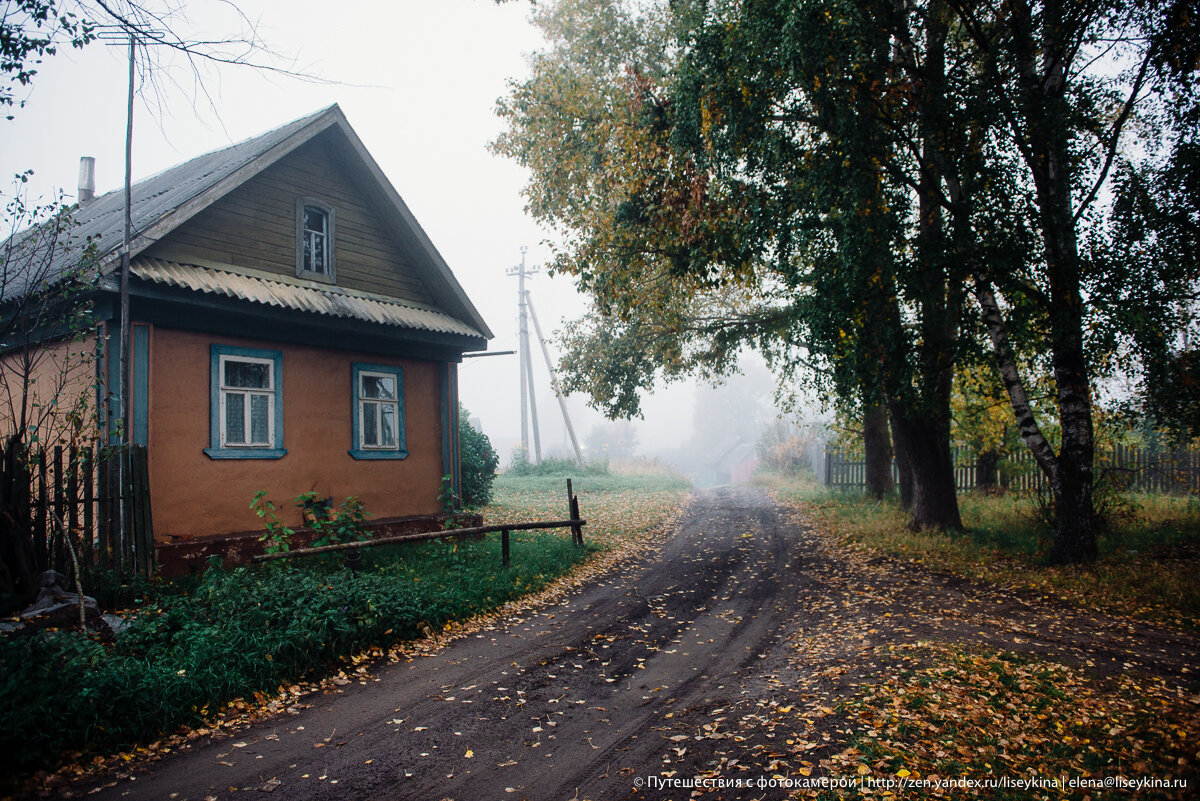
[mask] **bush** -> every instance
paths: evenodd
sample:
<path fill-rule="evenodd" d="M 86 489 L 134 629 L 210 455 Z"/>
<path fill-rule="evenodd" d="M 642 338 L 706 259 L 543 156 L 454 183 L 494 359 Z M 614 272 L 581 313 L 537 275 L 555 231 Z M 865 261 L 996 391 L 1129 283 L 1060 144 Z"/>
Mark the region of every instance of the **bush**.
<path fill-rule="evenodd" d="M 465 507 L 482 507 L 490 502 L 492 495 L 492 487 L 499 462 L 499 456 L 492 447 L 489 438 L 469 424 L 469 412 L 460 405 L 459 410 L 459 433 L 461 472 L 461 501 Z"/>
<path fill-rule="evenodd" d="M 109 643 L 71 630 L 0 639 L 0 797 L 23 775 L 53 766 L 61 752 L 76 749 L 105 750 L 133 745 L 183 725 L 196 725 L 237 696 L 276 692 L 279 687 L 372 646 L 385 646 L 491 609 L 542 587 L 586 555 L 562 535 L 538 532 L 514 536 L 512 566 L 502 569 L 499 538 L 467 543 L 440 542 L 373 548 L 363 553 L 360 573 L 345 570 L 340 559 L 308 557 L 306 562 L 267 570 L 261 567 L 211 568 L 185 592 L 161 590 L 158 599 L 129 617 L 129 627 Z"/>

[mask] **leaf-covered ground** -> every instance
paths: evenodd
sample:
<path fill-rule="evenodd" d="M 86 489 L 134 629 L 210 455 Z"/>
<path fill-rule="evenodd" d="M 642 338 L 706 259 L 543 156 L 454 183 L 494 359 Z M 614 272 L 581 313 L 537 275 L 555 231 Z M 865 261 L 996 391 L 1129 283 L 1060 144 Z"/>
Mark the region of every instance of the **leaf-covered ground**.
<path fill-rule="evenodd" d="M 204 722 L 117 753 L 99 747 L 73 755 L 71 763 L 50 773 L 40 772 L 31 786 L 43 792 L 70 785 L 94 774 L 123 774 L 126 770 L 161 758 L 197 741 L 241 731 L 255 722 L 281 715 L 297 715 L 325 695 L 344 693 L 343 687 L 368 685 L 378 667 L 438 652 L 447 642 L 495 625 L 495 621 L 536 606 L 550 604 L 621 560 L 628 559 L 645 549 L 679 509 L 687 494 L 687 485 L 675 476 L 594 476 L 575 482 L 582 513 L 589 521 L 584 534 L 590 549 L 601 551 L 563 577 L 553 580 L 558 564 L 547 565 L 547 542 L 555 546 L 567 543 L 568 532 L 514 532 L 512 549 L 517 586 L 508 595 L 526 593 L 524 597 L 486 613 L 446 623 L 424 628 L 427 637 L 397 644 L 386 624 L 379 628 L 384 635 L 379 645 L 344 657 L 332 670 L 313 671 L 302 681 L 284 681 L 275 692 L 256 692 L 229 701 L 214 699 L 212 703 L 193 707 L 193 717 L 204 716 Z M 496 502 L 485 510 L 485 523 L 566 519 L 565 480 L 556 478 L 500 479 Z M 493 537 L 486 542 L 424 546 L 447 556 L 442 566 L 437 558 L 421 565 L 421 580 L 428 584 L 481 581 L 462 570 L 465 558 L 484 573 L 499 567 L 498 544 Z M 190 672 L 175 664 L 166 671 L 181 678 Z M 0 795 L 12 787 L 5 776 L 0 778 Z M 58 754 L 45 753 L 46 765 L 53 765 Z M 374 567 L 364 558 L 364 573 L 373 575 Z M 261 658 L 263 654 L 247 653 L 246 658 Z M 407 575 L 401 584 L 415 579 Z"/>
<path fill-rule="evenodd" d="M 795 797 L 960 798 L 1193 798 L 1200 784 L 1200 646 L 1193 632 L 1067 608 L 1042 596 L 970 582 L 844 544 L 796 508 L 792 517 L 814 559 L 809 571 L 822 577 L 822 590 L 802 599 L 810 614 L 798 618 L 787 667 L 778 673 L 779 699 L 726 710 L 708 736 L 727 738 L 707 776 L 754 775 L 766 763 L 773 777 Z M 698 796 L 737 797 L 716 789 Z"/>
<path fill-rule="evenodd" d="M 249 729 L 198 738 L 133 782 L 119 777 L 97 799 L 235 799 L 248 790 L 276 789 L 292 800 L 356 797 L 655 799 L 908 798 L 1192 798 L 1196 787 L 1200 645 L 1194 633 L 1065 606 L 1036 594 L 996 588 L 845 546 L 800 511 L 772 501 L 755 489 L 724 489 L 695 495 L 672 530 L 661 532 L 651 518 L 621 510 L 638 499 L 615 487 L 589 499 L 579 487 L 590 538 L 608 537 L 632 559 L 586 569 L 539 599 L 454 629 L 455 633 L 391 655 L 394 663 L 348 667 L 318 694 L 306 695 Z M 565 509 L 565 492 L 546 487 L 546 511 Z M 1138 786 L 1082 786 L 1091 783 L 1138 782 Z M 94 788 L 81 783 L 68 791 L 83 794 Z"/>

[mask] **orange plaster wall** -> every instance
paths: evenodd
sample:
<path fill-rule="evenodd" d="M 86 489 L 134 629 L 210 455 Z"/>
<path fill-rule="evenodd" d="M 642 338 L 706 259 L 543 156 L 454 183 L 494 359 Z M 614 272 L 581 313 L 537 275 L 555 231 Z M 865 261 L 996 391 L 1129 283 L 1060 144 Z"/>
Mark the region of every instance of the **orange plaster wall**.
<path fill-rule="evenodd" d="M 263 527 L 249 506 L 256 491 L 265 489 L 287 525 L 300 525 L 300 514 L 292 498 L 311 489 L 337 503 L 350 495 L 359 496 L 371 518 L 437 513 L 442 470 L 438 363 L 205 335 L 155 327 L 151 338 L 149 466 L 155 540 L 256 530 Z M 210 446 L 210 345 L 223 344 L 282 351 L 283 444 L 288 453 L 280 459 L 210 459 L 202 450 Z M 406 438 L 409 456 L 402 460 L 358 460 L 351 458 L 352 361 L 403 366 Z"/>
<path fill-rule="evenodd" d="M 44 419 L 39 431 L 45 445 L 65 441 L 70 435 L 68 422 L 57 410 L 81 410 L 87 420 L 92 420 L 95 410 L 95 335 L 89 333 L 80 338 L 39 345 L 30 351 L 28 421 L 40 417 Z M 0 433 L 6 436 L 12 433 L 20 416 L 25 372 L 24 353 L 19 352 L 9 354 L 0 359 Z M 95 429 L 89 428 L 81 434 L 84 440 L 89 442 L 96 437 Z"/>

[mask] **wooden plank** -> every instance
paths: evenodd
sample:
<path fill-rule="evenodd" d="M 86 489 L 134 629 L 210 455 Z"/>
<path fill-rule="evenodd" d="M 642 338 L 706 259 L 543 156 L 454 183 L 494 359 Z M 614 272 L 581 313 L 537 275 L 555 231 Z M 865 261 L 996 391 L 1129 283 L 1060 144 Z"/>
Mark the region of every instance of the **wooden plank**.
<path fill-rule="evenodd" d="M 455 537 L 462 538 L 496 532 L 567 528 L 574 524 L 587 525 L 587 520 L 565 520 L 557 521 L 504 524 L 391 536 L 365 541 L 338 544 L 278 553 L 256 555 L 250 559 L 255 563 L 345 550 L 353 548 L 363 548 L 398 543 L 425 541 Z"/>
<path fill-rule="evenodd" d="M 95 565 L 94 542 L 94 457 L 94 446 L 89 446 L 82 449 L 80 465 L 83 494 L 82 503 L 83 507 L 82 512 L 83 521 L 82 534 L 82 561 L 90 568 Z"/>
<path fill-rule="evenodd" d="M 573 498 L 574 499 L 573 487 L 571 478 L 566 478 L 566 484 L 568 507 L 568 519 L 573 519 L 577 516 L 574 510 Z M 572 542 L 576 544 L 576 528 L 572 525 Z"/>
<path fill-rule="evenodd" d="M 119 457 L 121 466 L 118 528 L 120 545 L 120 571 L 123 576 L 131 575 L 134 568 L 134 539 L 131 526 L 132 467 L 130 449 L 124 446 L 120 451 Z"/>
<path fill-rule="evenodd" d="M 570 509 L 572 522 L 572 533 L 574 542 L 578 547 L 582 547 L 584 543 L 583 538 L 582 523 L 580 522 L 580 513 L 578 500 L 578 496 L 572 495 L 570 505 Z"/>
<path fill-rule="evenodd" d="M 97 564 L 100 569 L 107 570 L 112 570 L 113 566 L 112 555 L 112 538 L 110 506 L 111 482 L 110 467 L 111 461 L 101 447 L 97 445 L 97 490 L 98 496 L 96 500 L 97 510 Z"/>
<path fill-rule="evenodd" d="M 47 520 L 48 516 L 47 469 L 47 454 L 44 447 L 35 453 L 38 462 L 37 479 L 37 495 L 33 532 L 34 537 L 38 572 L 51 568 L 52 559 L 51 540 L 48 534 Z"/>
<path fill-rule="evenodd" d="M 64 575 L 70 575 L 70 564 L 67 553 L 67 545 L 65 541 L 67 534 L 64 530 L 66 506 L 64 467 L 63 466 L 63 449 L 61 445 L 56 445 L 53 450 L 52 474 L 53 488 L 53 513 L 51 517 L 51 528 L 54 533 L 53 542 L 53 569 L 57 570 Z"/>
<path fill-rule="evenodd" d="M 80 501 L 79 492 L 79 450 L 77 445 L 71 444 L 68 451 L 67 494 L 67 522 L 70 532 L 78 530 L 79 520 L 79 505 Z"/>
<path fill-rule="evenodd" d="M 143 575 L 148 577 L 153 574 L 155 565 L 152 513 L 148 464 L 148 448 L 142 445 L 138 450 L 138 458 L 140 482 L 138 497 L 140 504 L 140 511 L 139 518 L 141 525 L 142 565 Z"/>

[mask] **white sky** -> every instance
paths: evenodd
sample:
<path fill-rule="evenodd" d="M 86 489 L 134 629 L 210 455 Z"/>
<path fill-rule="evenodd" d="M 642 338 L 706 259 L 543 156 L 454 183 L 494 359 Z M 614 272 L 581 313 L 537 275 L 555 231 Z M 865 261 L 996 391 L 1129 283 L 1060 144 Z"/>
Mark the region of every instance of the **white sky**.
<path fill-rule="evenodd" d="M 502 128 L 493 110 L 509 79 L 526 75 L 525 54 L 541 47 L 540 35 L 526 22 L 530 6 L 522 0 L 497 6 L 490 0 L 392 0 L 372 3 L 344 0 L 332 14 L 328 2 L 237 0 L 246 17 L 259 22 L 259 34 L 274 51 L 296 59 L 296 68 L 339 83 L 321 85 L 229 66 L 204 75 L 212 104 L 194 90 L 192 75 L 176 57 L 168 58 L 174 80 L 160 97 L 161 113 L 139 102 L 135 109 L 133 175 L 136 180 L 197 155 L 241 141 L 336 102 L 454 271 L 496 335 L 489 350 L 516 349 L 516 279 L 504 276 L 527 245 L 530 265 L 548 261 L 547 233 L 524 213 L 520 192 L 527 175 L 518 165 L 489 153 L 486 146 Z M 81 51 L 64 48 L 41 64 L 25 108 L 16 110 L 13 122 L 0 119 L 0 174 L 11 175 L 33 168 L 29 195 L 49 198 L 58 188 L 74 195 L 80 155 L 95 156 L 98 194 L 120 187 L 123 177 L 127 61 L 125 49 L 95 42 Z M 460 369 L 462 399 L 506 460 L 520 435 L 516 356 L 497 356 L 467 360 Z M 639 425 L 639 440 L 644 451 L 669 448 L 691 435 L 692 392 L 683 388 L 657 395 L 646 404 L 646 423 Z M 542 275 L 531 280 L 532 297 L 544 327 L 556 331 L 586 308 L 567 278 Z M 570 447 L 535 343 L 543 450 L 566 452 Z M 176 28 L 204 35 L 228 35 L 238 24 L 218 2 L 188 8 L 189 20 Z M 581 440 L 601 418 L 576 397 L 568 401 Z"/>

